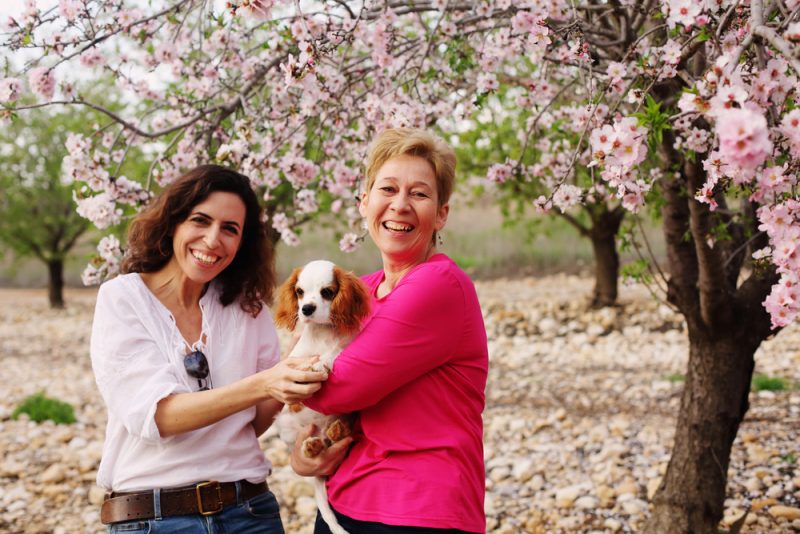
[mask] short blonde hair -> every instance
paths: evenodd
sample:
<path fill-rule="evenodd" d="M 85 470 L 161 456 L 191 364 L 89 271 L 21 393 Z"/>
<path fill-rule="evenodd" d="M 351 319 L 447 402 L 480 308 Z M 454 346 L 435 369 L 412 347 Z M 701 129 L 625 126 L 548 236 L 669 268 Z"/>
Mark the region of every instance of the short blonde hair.
<path fill-rule="evenodd" d="M 454 151 L 444 140 L 421 129 L 409 128 L 396 128 L 384 130 L 373 142 L 368 153 L 366 164 L 366 184 L 365 193 L 369 192 L 374 184 L 378 171 L 391 158 L 403 155 L 419 157 L 427 161 L 433 168 L 437 183 L 438 205 L 443 206 L 448 202 L 452 192 L 454 184 L 456 164 L 456 156 Z"/>

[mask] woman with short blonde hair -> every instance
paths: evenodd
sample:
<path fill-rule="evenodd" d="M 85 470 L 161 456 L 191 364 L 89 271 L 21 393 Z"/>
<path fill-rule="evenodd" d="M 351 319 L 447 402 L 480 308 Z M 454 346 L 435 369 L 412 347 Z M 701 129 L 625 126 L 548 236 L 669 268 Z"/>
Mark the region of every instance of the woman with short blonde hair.
<path fill-rule="evenodd" d="M 358 205 L 371 238 L 381 253 L 383 269 L 362 278 L 371 290 L 373 315 L 357 338 L 338 356 L 330 377 L 319 392 L 304 402 L 321 413 L 358 413 L 354 445 L 337 470 L 337 458 L 323 454 L 314 459 L 305 458 L 296 447 L 292 457 L 293 468 L 302 475 L 330 475 L 327 485 L 330 504 L 340 525 L 348 532 L 366 534 L 485 532 L 483 438 L 482 415 L 488 366 L 488 348 L 482 315 L 473 282 L 451 259 L 437 250 L 436 234 L 446 225 L 455 171 L 455 155 L 448 145 L 428 132 L 412 129 L 395 129 L 382 132 L 371 146 L 366 166 L 366 189 Z M 331 533 L 318 515 L 315 534 Z"/>

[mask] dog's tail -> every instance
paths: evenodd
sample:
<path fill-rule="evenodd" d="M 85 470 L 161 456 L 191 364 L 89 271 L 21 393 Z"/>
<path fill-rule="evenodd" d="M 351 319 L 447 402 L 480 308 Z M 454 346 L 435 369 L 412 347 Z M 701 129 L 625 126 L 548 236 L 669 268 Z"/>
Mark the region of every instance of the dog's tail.
<path fill-rule="evenodd" d="M 318 508 L 322 517 L 328 526 L 332 534 L 348 534 L 348 532 L 340 526 L 328 502 L 325 479 L 321 477 L 314 477 L 314 481 L 315 497 Z"/>

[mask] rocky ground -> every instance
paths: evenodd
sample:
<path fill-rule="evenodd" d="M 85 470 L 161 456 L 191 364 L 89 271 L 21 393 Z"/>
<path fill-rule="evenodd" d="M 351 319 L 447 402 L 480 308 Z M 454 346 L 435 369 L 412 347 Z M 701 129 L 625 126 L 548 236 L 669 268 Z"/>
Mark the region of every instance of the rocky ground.
<path fill-rule="evenodd" d="M 648 501 L 667 465 L 687 353 L 686 335 L 680 317 L 650 298 L 642 287 L 623 287 L 620 308 L 586 312 L 584 299 L 591 289 L 590 280 L 558 275 L 548 278 L 484 282 L 478 284 L 489 334 L 491 364 L 485 418 L 487 481 L 487 531 L 497 533 L 636 532 L 648 514 Z M 48 310 L 43 292 L 0 290 L 0 478 L 0 532 L 56 533 L 101 532 L 98 508 L 103 492 L 93 484 L 103 439 L 105 411 L 93 382 L 87 351 L 94 295 L 90 290 L 68 293 L 69 309 L 59 312 Z M 723 529 L 750 508 L 742 533 L 800 532 L 800 330 L 794 325 L 763 345 L 757 355 L 756 373 L 788 379 L 789 391 L 751 393 L 751 409 L 734 445 Z M 269 483 L 281 501 L 287 533 L 309 533 L 314 506 L 310 484 L 290 472 L 285 445 L 268 433 L 261 439 L 266 453 L 276 466 Z M 12 410 L 24 397 L 39 391 L 74 404 L 79 422 L 70 426 L 10 419 Z"/>

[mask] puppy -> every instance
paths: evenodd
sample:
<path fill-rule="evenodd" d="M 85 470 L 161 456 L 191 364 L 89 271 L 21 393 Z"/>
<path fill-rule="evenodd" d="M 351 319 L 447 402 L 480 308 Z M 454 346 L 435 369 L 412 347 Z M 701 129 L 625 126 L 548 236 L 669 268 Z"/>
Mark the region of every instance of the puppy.
<path fill-rule="evenodd" d="M 345 271 L 328 261 L 318 260 L 296 269 L 278 291 L 278 304 L 275 317 L 276 324 L 293 331 L 301 324 L 300 337 L 288 357 L 320 356 L 314 370 L 332 370 L 336 357 L 358 332 L 370 311 L 370 297 L 366 285 L 351 272 Z M 317 429 L 317 434 L 305 439 L 302 445 L 302 453 L 309 457 L 316 457 L 325 448 L 349 435 L 351 428 L 351 418 L 347 417 L 323 415 L 299 404 L 285 406 L 275 421 L 281 439 L 290 444 L 294 443 L 300 431 L 313 423 Z M 348 534 L 338 523 L 328 503 L 324 477 L 315 477 L 314 482 L 316 502 L 322 516 L 334 534 Z"/>

